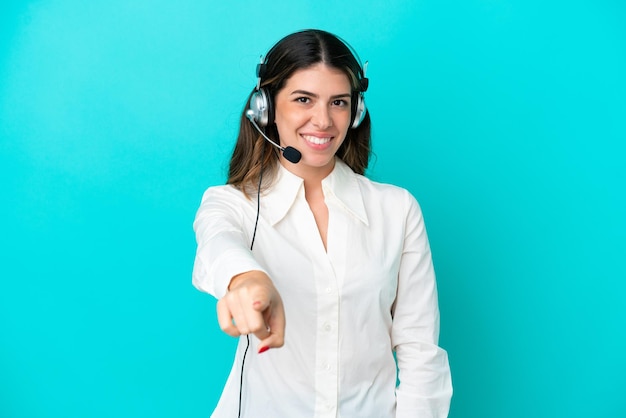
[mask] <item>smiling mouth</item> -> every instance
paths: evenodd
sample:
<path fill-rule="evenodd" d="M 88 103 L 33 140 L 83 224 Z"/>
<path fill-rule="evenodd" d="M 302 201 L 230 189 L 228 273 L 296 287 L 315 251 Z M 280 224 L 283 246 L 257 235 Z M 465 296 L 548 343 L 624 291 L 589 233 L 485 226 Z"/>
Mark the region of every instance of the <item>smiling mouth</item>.
<path fill-rule="evenodd" d="M 316 145 L 322 145 L 328 143 L 333 138 L 332 136 L 326 137 L 320 137 L 308 135 L 301 135 L 306 141 L 312 143 Z"/>

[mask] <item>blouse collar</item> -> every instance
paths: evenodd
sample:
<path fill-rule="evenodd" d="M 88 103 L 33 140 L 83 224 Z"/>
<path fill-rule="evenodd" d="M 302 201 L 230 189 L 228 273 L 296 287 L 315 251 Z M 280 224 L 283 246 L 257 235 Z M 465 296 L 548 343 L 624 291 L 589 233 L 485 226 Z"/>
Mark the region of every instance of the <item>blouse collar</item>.
<path fill-rule="evenodd" d="M 322 185 L 326 200 L 333 199 L 346 211 L 367 225 L 368 220 L 357 176 L 340 158 L 335 158 L 335 165 L 332 172 L 322 181 Z M 279 163 L 277 175 L 273 185 L 261 197 L 261 202 L 265 210 L 264 216 L 273 226 L 281 221 L 287 214 L 298 197 L 304 199 L 304 183 L 303 179 L 290 172 Z"/>

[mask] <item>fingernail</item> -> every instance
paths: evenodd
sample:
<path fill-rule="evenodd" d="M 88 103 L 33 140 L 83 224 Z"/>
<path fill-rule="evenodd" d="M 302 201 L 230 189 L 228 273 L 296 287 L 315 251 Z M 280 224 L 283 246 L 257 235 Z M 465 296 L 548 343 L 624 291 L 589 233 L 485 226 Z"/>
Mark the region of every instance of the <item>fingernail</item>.
<path fill-rule="evenodd" d="M 269 346 L 263 346 L 265 347 L 261 347 L 258 351 L 258 354 L 264 353 L 265 351 L 269 350 Z"/>

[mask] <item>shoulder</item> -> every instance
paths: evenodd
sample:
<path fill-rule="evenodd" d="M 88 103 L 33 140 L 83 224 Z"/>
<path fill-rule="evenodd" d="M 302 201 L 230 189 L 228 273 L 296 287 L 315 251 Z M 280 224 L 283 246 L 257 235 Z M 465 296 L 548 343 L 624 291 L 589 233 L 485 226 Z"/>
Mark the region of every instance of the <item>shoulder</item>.
<path fill-rule="evenodd" d="M 356 183 L 364 200 L 376 200 L 394 205 L 401 203 L 411 204 L 416 201 L 412 194 L 406 189 L 392 184 L 375 181 L 363 175 L 355 173 L 342 160 L 338 159 L 336 168 L 337 176 L 341 179 L 338 183 L 350 185 Z"/>
<path fill-rule="evenodd" d="M 359 187 L 364 206 L 370 220 L 380 219 L 386 225 L 404 225 L 405 227 L 410 224 L 419 223 L 423 222 L 423 213 L 417 200 L 410 191 L 402 187 L 392 184 L 372 180 L 362 175 L 354 174 L 357 183 Z"/>
<path fill-rule="evenodd" d="M 405 188 L 388 183 L 379 182 L 354 172 L 342 161 L 338 159 L 337 169 L 336 171 L 338 180 L 334 183 L 340 185 L 337 189 L 341 189 L 342 195 L 353 197 L 356 187 L 364 206 L 369 214 L 378 213 L 385 217 L 404 218 L 415 215 L 421 216 L 421 211 L 418 203 L 414 196 Z"/>
<path fill-rule="evenodd" d="M 256 205 L 256 195 L 250 198 L 246 197 L 242 191 L 231 185 L 220 185 L 216 186 L 212 186 L 205 190 L 202 196 L 199 211 L 199 213 L 210 211 L 214 211 L 239 213 L 248 209 Z"/>
<path fill-rule="evenodd" d="M 247 200 L 244 194 L 237 188 L 231 185 L 215 185 L 217 186 L 212 186 L 206 189 L 202 197 L 202 202 L 215 200 L 227 202 L 232 202 L 243 201 Z"/>
<path fill-rule="evenodd" d="M 361 175 L 355 174 L 364 198 L 371 202 L 373 200 L 377 201 L 386 206 L 396 207 L 400 206 L 406 209 L 413 207 L 419 208 L 419 205 L 415 197 L 406 189 L 396 185 L 375 181 Z"/>

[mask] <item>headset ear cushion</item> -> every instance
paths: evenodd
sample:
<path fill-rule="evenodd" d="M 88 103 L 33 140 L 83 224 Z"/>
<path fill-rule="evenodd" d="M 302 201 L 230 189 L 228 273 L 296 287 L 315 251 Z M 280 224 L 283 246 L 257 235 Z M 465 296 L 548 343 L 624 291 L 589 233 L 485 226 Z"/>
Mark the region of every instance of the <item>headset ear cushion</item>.
<path fill-rule="evenodd" d="M 353 122 L 351 126 L 352 129 L 355 129 L 359 127 L 365 116 L 366 112 L 366 106 L 362 92 L 357 95 L 357 103 L 354 117 Z"/>
<path fill-rule="evenodd" d="M 260 89 L 251 96 L 249 107 L 249 111 L 253 116 L 253 118 L 258 125 L 263 127 L 267 126 L 269 122 L 270 106 L 269 97 L 265 89 Z"/>

